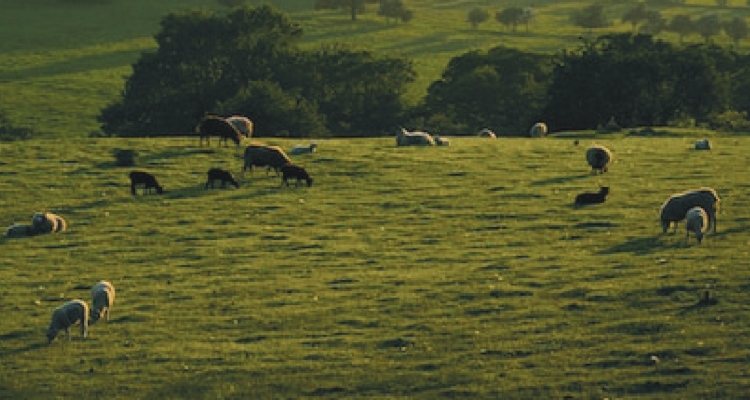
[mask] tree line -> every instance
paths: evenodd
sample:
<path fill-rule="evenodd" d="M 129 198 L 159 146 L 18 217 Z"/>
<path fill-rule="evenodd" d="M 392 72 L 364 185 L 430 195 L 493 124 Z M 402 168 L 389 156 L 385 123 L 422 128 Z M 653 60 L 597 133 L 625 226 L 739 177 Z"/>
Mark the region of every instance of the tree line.
<path fill-rule="evenodd" d="M 206 114 L 243 114 L 253 119 L 261 136 L 320 137 L 376 136 L 393 134 L 400 124 L 445 135 L 468 135 L 486 127 L 504 135 L 522 135 L 537 120 L 546 121 L 552 130 L 593 129 L 614 122 L 624 127 L 687 124 L 745 129 L 750 102 L 750 59 L 730 49 L 707 43 L 686 45 L 666 43 L 646 34 L 631 33 L 582 38 L 578 48 L 551 55 L 529 53 L 501 46 L 485 51 L 471 51 L 450 60 L 439 80 L 432 83 L 420 104 L 408 105 L 402 98 L 417 76 L 412 63 L 406 56 L 354 49 L 337 43 L 303 51 L 297 45 L 304 32 L 284 14 L 267 5 L 238 7 L 224 14 L 197 9 L 168 15 L 162 20 L 155 51 L 143 53 L 127 79 L 121 97 L 103 109 L 99 117 L 103 132 L 111 136 L 182 135 L 191 131 Z"/>

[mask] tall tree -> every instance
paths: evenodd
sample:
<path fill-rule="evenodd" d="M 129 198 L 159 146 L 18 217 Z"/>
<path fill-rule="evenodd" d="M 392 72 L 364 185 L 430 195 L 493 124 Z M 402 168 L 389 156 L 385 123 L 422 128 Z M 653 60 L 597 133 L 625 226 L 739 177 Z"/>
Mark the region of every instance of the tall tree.
<path fill-rule="evenodd" d="M 677 34 L 679 37 L 679 41 L 681 45 L 684 41 L 684 38 L 687 36 L 697 32 L 697 28 L 695 23 L 692 19 L 690 15 L 683 14 L 679 14 L 672 17 L 672 18 L 667 25 L 666 29 Z"/>
<path fill-rule="evenodd" d="M 697 20 L 695 24 L 697 32 L 699 33 L 706 43 L 709 43 L 712 37 L 717 35 L 721 32 L 722 26 L 718 14 L 708 14 L 702 16 Z"/>
<path fill-rule="evenodd" d="M 486 51 L 472 51 L 451 59 L 440 80 L 433 82 L 430 86 L 422 108 L 425 115 L 440 115 L 454 126 L 467 126 L 476 129 L 480 127 L 491 127 L 498 132 L 513 135 L 521 134 L 533 120 L 537 118 L 543 105 L 549 77 L 549 57 L 500 46 Z"/>
<path fill-rule="evenodd" d="M 352 21 L 356 21 L 358 15 L 365 12 L 366 8 L 366 4 L 378 3 L 381 0 L 315 0 L 314 5 L 314 10 L 323 10 L 327 9 L 338 10 L 348 10 Z"/>
<path fill-rule="evenodd" d="M 482 23 L 486 22 L 489 18 L 489 12 L 483 8 L 475 7 L 468 12 L 467 16 L 467 20 L 472 26 L 475 29 Z"/>
<path fill-rule="evenodd" d="M 735 17 L 724 25 L 724 30 L 726 33 L 732 40 L 735 46 L 735 47 L 739 47 L 740 41 L 747 38 L 750 33 L 747 22 L 744 18 L 740 17 Z"/>
<path fill-rule="evenodd" d="M 523 10 L 519 7 L 509 7 L 495 13 L 495 20 L 512 31 L 515 32 L 519 23 L 521 23 L 521 19 L 523 14 Z"/>
<path fill-rule="evenodd" d="M 622 22 L 631 24 L 631 28 L 633 33 L 637 33 L 638 25 L 645 21 L 647 16 L 647 11 L 645 3 L 638 3 L 636 6 L 628 10 L 622 17 Z"/>
<path fill-rule="evenodd" d="M 571 16 L 572 23 L 587 30 L 588 29 L 590 33 L 594 29 L 606 27 L 610 25 L 610 23 L 606 15 L 604 6 L 600 4 L 594 4 L 575 12 Z"/>

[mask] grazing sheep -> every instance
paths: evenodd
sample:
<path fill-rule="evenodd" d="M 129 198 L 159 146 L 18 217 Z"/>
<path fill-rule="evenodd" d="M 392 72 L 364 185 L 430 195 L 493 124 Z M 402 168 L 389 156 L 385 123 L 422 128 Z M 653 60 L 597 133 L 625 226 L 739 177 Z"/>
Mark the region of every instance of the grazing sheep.
<path fill-rule="evenodd" d="M 225 188 L 228 183 L 232 185 L 236 188 L 239 188 L 239 185 L 230 172 L 222 169 L 216 168 L 211 168 L 207 173 L 207 181 L 205 185 L 205 189 L 208 189 L 209 187 L 214 188 L 214 181 L 219 180 L 221 181 L 221 187 Z"/>
<path fill-rule="evenodd" d="M 610 191 L 610 187 L 601 187 L 599 192 L 585 192 L 580 194 L 576 196 L 575 201 L 575 205 L 579 206 L 583 205 L 605 203 L 606 197 Z"/>
<path fill-rule="evenodd" d="M 252 137 L 254 126 L 253 122 L 249 118 L 242 116 L 234 115 L 227 118 L 226 119 L 231 125 L 245 137 L 248 138 Z"/>
<path fill-rule="evenodd" d="M 136 195 L 137 193 L 136 188 L 141 185 L 145 188 L 143 190 L 144 194 L 150 193 L 151 189 L 155 189 L 157 194 L 163 194 L 163 187 L 159 185 L 155 177 L 151 174 L 147 172 L 141 171 L 132 171 L 129 175 L 131 183 L 131 194 Z"/>
<path fill-rule="evenodd" d="M 243 175 L 245 170 L 250 169 L 251 173 L 253 166 L 262 167 L 267 167 L 267 175 L 272 167 L 276 172 L 278 177 L 279 170 L 282 166 L 288 163 L 291 163 L 291 159 L 287 155 L 284 150 L 277 146 L 257 145 L 248 145 L 245 150 L 244 156 Z"/>
<path fill-rule="evenodd" d="M 401 133 L 398 134 L 396 140 L 398 146 L 434 146 L 435 142 L 433 138 L 429 133 L 425 132 L 410 132 L 403 128 L 401 128 Z"/>
<path fill-rule="evenodd" d="M 548 128 L 546 124 L 542 122 L 538 122 L 534 124 L 533 124 L 531 128 L 529 133 L 531 138 L 535 138 L 544 137 L 546 136 L 548 132 Z"/>
<path fill-rule="evenodd" d="M 674 223 L 674 232 L 677 232 L 677 224 L 685 218 L 688 211 L 694 207 L 700 207 L 705 210 L 708 216 L 709 223 L 712 227 L 713 234 L 716 232 L 717 221 L 716 216 L 720 203 L 720 199 L 716 191 L 711 188 L 703 187 L 672 195 L 662 205 L 660 211 L 660 219 L 664 233 L 666 233 L 672 223 Z"/>
<path fill-rule="evenodd" d="M 435 136 L 434 139 L 437 146 L 449 146 L 450 144 L 450 139 L 448 138 Z"/>
<path fill-rule="evenodd" d="M 608 171 L 608 166 L 613 158 L 611 151 L 607 148 L 603 146 L 599 145 L 595 145 L 587 149 L 585 156 L 588 163 L 592 169 L 592 173 L 602 174 Z"/>
<path fill-rule="evenodd" d="M 114 287 L 110 282 L 102 280 L 92 287 L 91 292 L 92 304 L 90 312 L 90 320 L 89 324 L 91 325 L 97 322 L 103 315 L 108 323 L 115 298 L 115 291 Z"/>
<path fill-rule="evenodd" d="M 224 143 L 226 145 L 228 139 L 231 139 L 238 147 L 244 135 L 225 119 L 221 117 L 213 115 L 208 115 L 202 120 L 196 128 L 199 134 L 199 145 L 202 145 L 204 138 L 208 146 L 210 146 L 210 136 L 218 136 L 220 139 L 220 143 Z"/>
<path fill-rule="evenodd" d="M 485 128 L 481 130 L 480 130 L 478 134 L 478 137 L 483 138 L 490 138 L 495 139 L 497 136 L 492 130 Z"/>
<path fill-rule="evenodd" d="M 296 179 L 296 186 L 299 186 L 302 180 L 306 181 L 308 187 L 312 185 L 313 180 L 305 169 L 301 166 L 295 165 L 290 163 L 282 166 L 281 168 L 282 176 L 282 180 L 281 185 L 289 186 L 288 179 Z"/>
<path fill-rule="evenodd" d="M 312 153 L 316 151 L 318 146 L 316 142 L 311 142 L 308 146 L 302 145 L 297 145 L 291 148 L 289 154 L 294 155 L 298 155 Z"/>
<path fill-rule="evenodd" d="M 30 236 L 34 235 L 34 230 L 32 225 L 28 225 L 18 224 L 14 223 L 8 227 L 5 233 L 6 237 L 23 237 Z"/>
<path fill-rule="evenodd" d="M 694 146 L 695 150 L 711 150 L 711 145 L 708 139 L 701 139 L 703 140 L 695 141 Z"/>
<path fill-rule="evenodd" d="M 686 239 L 689 241 L 690 232 L 693 232 L 697 240 L 698 244 L 701 244 L 703 236 L 708 227 L 708 214 L 702 207 L 691 207 L 686 214 Z"/>
<path fill-rule="evenodd" d="M 64 218 L 56 214 L 45 212 L 34 213 L 32 217 L 32 234 L 39 234 L 63 232 L 67 229 L 67 223 Z"/>
<path fill-rule="evenodd" d="M 89 313 L 89 307 L 84 301 L 75 299 L 68 302 L 63 305 L 58 307 L 53 311 L 51 321 L 46 334 L 49 343 L 51 343 L 57 335 L 60 329 L 65 330 L 69 340 L 71 339 L 70 332 L 70 327 L 76 323 L 80 323 L 81 327 L 81 333 L 83 338 L 87 337 Z"/>

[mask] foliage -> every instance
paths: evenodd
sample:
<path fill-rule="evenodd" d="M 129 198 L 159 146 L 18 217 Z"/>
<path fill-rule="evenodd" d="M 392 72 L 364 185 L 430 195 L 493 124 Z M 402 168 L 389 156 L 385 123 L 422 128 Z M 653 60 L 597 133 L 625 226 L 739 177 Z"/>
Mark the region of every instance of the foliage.
<path fill-rule="evenodd" d="M 255 136 L 311 137 L 323 137 L 327 135 L 325 116 L 318 114 L 316 108 L 303 97 L 283 90 L 277 83 L 266 81 L 250 81 L 235 96 L 223 103 L 219 104 L 217 108 L 222 115 L 246 115 L 253 121 L 255 128 Z"/>
<path fill-rule="evenodd" d="M 141 136 L 156 132 L 183 134 L 190 131 L 205 113 L 215 113 L 223 102 L 244 109 L 242 115 L 251 115 L 258 123 L 259 131 L 272 135 L 282 131 L 304 132 L 324 136 L 330 133 L 334 135 L 373 134 L 385 129 L 403 108 L 402 97 L 407 85 L 414 80 L 414 72 L 409 61 L 400 58 L 377 55 L 368 51 L 349 50 L 342 46 L 329 46 L 318 50 L 300 51 L 294 43 L 301 35 L 299 28 L 284 15 L 267 6 L 257 8 L 245 7 L 234 10 L 225 17 L 203 11 L 169 15 L 163 22 L 162 30 L 157 36 L 158 52 L 144 54 L 134 66 L 134 72 L 127 82 L 122 100 L 104 109 L 100 117 L 104 131 L 123 136 Z M 262 91 L 265 104 L 249 100 L 247 91 Z M 294 116 L 284 118 L 284 112 L 292 112 Z M 239 99 L 233 99 L 243 89 Z M 280 96 L 274 100 L 266 96 Z"/>
<path fill-rule="evenodd" d="M 740 41 L 747 38 L 750 34 L 750 29 L 745 19 L 741 17 L 735 17 L 724 25 L 724 30 L 729 37 L 731 38 L 735 45 L 735 46 L 739 46 Z"/>
<path fill-rule="evenodd" d="M 712 122 L 711 127 L 716 130 L 731 132 L 746 132 L 750 130 L 750 120 L 748 120 L 748 113 L 745 111 L 740 111 L 728 110 L 716 116 Z"/>
<path fill-rule="evenodd" d="M 367 3 L 377 3 L 381 0 L 315 0 L 314 5 L 314 10 L 348 10 L 352 21 L 356 21 L 358 15 L 365 12 Z"/>
<path fill-rule="evenodd" d="M 609 26 L 610 22 L 606 15 L 604 6 L 600 4 L 592 4 L 585 8 L 574 12 L 571 15 L 571 22 L 575 25 L 588 30 L 591 32 L 594 29 L 603 28 Z"/>
<path fill-rule="evenodd" d="M 522 21 L 523 9 L 519 7 L 509 7 L 497 12 L 495 15 L 495 20 L 504 26 L 514 32 L 516 31 L 517 27 Z"/>
<path fill-rule="evenodd" d="M 690 15 L 683 14 L 679 14 L 672 17 L 672 18 L 667 25 L 667 29 L 677 34 L 678 34 L 680 43 L 683 43 L 685 37 L 693 33 L 697 33 L 697 29 L 695 21 L 693 21 Z"/>
<path fill-rule="evenodd" d="M 523 135 L 533 121 L 538 118 L 544 103 L 546 89 L 549 79 L 549 57 L 521 52 L 517 50 L 499 46 L 485 52 L 473 51 L 452 59 L 440 79 L 430 86 L 423 106 L 424 114 L 440 114 L 460 125 L 464 125 L 472 128 L 468 133 L 474 132 L 483 127 L 489 127 L 497 132 L 506 132 L 509 136 Z M 460 134 L 460 132 L 446 132 L 450 134 Z"/>
<path fill-rule="evenodd" d="M 707 44 L 711 39 L 712 37 L 718 35 L 722 29 L 722 25 L 718 15 L 716 14 L 707 14 L 702 16 L 696 21 L 695 26 L 697 32 L 704 40 Z"/>
<path fill-rule="evenodd" d="M 387 20 L 395 19 L 404 22 L 408 22 L 415 16 L 412 10 L 406 8 L 403 0 L 382 0 L 379 7 L 378 11 L 378 15 L 383 17 Z"/>
<path fill-rule="evenodd" d="M 116 149 L 112 152 L 115 158 L 115 165 L 121 167 L 126 167 L 135 166 L 137 158 L 139 154 L 137 150 L 129 149 Z"/>
<path fill-rule="evenodd" d="M 467 14 L 467 20 L 472 26 L 475 30 L 480 24 L 486 22 L 489 18 L 489 12 L 483 8 L 475 7 L 470 10 Z"/>
<path fill-rule="evenodd" d="M 549 91 L 549 102 L 544 113 L 548 118 L 548 122 L 557 129 L 578 129 L 602 125 L 612 117 L 625 126 L 644 126 L 663 125 L 681 113 L 685 113 L 700 121 L 706 122 L 715 114 L 726 110 L 731 102 L 727 71 L 737 69 L 736 56 L 713 47 L 691 46 L 679 49 L 667 43 L 654 40 L 652 36 L 623 34 L 602 37 L 582 44 L 578 52 L 565 54 L 557 61 Z"/>

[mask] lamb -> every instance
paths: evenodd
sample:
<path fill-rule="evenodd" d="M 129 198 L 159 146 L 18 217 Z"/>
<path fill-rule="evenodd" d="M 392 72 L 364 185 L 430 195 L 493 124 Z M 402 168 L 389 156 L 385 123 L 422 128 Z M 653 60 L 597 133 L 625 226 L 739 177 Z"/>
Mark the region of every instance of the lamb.
<path fill-rule="evenodd" d="M 708 216 L 709 225 L 712 226 L 713 233 L 715 233 L 717 223 L 716 216 L 720 203 L 720 199 L 717 193 L 713 188 L 703 187 L 672 195 L 662 205 L 660 211 L 660 219 L 664 233 L 666 233 L 672 223 L 674 223 L 674 232 L 677 232 L 677 224 L 686 217 L 687 212 L 692 208 L 697 206 L 703 208 Z"/>
<path fill-rule="evenodd" d="M 90 312 L 90 325 L 96 323 L 103 315 L 108 323 L 115 298 L 115 291 L 114 287 L 110 282 L 102 280 L 92 287 L 91 291 L 92 305 Z"/>
<path fill-rule="evenodd" d="M 697 150 L 711 150 L 711 145 L 708 139 L 701 139 L 703 140 L 696 141 L 694 144 L 694 149 Z"/>
<path fill-rule="evenodd" d="M 207 173 L 207 181 L 205 185 L 205 189 L 208 189 L 209 185 L 212 189 L 214 186 L 214 181 L 221 180 L 222 188 L 226 187 L 227 183 L 231 184 L 236 188 L 240 188 L 238 183 L 229 171 L 217 168 L 210 168 Z"/>
<path fill-rule="evenodd" d="M 576 196 L 575 203 L 576 207 L 577 206 L 592 204 L 599 204 L 605 202 L 606 198 L 610 191 L 610 187 L 601 187 L 599 192 L 585 192 L 580 194 Z"/>
<path fill-rule="evenodd" d="M 309 188 L 312 184 L 313 180 L 305 169 L 301 166 L 296 165 L 289 163 L 281 167 L 282 177 L 282 185 L 286 184 L 286 186 L 290 186 L 288 180 L 293 178 L 296 179 L 296 186 L 300 186 L 299 185 L 302 180 L 306 181 Z"/>
<path fill-rule="evenodd" d="M 401 128 L 401 133 L 398 134 L 396 140 L 398 146 L 434 146 L 435 142 L 433 138 L 429 133 L 425 132 L 410 132 L 403 128 Z"/>
<path fill-rule="evenodd" d="M 137 195 L 136 187 L 142 185 L 144 188 L 144 194 L 151 193 L 151 189 L 155 189 L 157 194 L 163 194 L 163 187 L 159 185 L 155 177 L 151 174 L 147 172 L 141 171 L 132 171 L 129 175 L 131 182 L 131 192 L 133 195 Z"/>
<path fill-rule="evenodd" d="M 32 217 L 32 234 L 38 234 L 64 232 L 67 228 L 67 223 L 64 218 L 56 214 L 45 212 L 34 213 Z"/>
<path fill-rule="evenodd" d="M 546 136 L 548 132 L 548 128 L 546 124 L 542 122 L 538 122 L 534 124 L 533 124 L 530 130 L 529 135 L 533 138 L 544 137 Z"/>
<path fill-rule="evenodd" d="M 603 146 L 599 145 L 595 145 L 586 150 L 586 159 L 588 163 L 592 169 L 592 173 L 602 174 L 608 171 L 608 167 L 613 158 L 611 151 L 607 148 Z"/>
<path fill-rule="evenodd" d="M 318 146 L 316 142 L 311 142 L 308 146 L 302 145 L 297 145 L 291 148 L 289 154 L 294 155 L 298 155 L 312 153 L 316 151 Z"/>
<path fill-rule="evenodd" d="M 697 240 L 698 244 L 701 244 L 704 234 L 708 227 L 708 213 L 702 208 L 697 206 L 690 208 L 686 214 L 686 239 L 689 241 L 690 232 L 693 232 Z"/>
<path fill-rule="evenodd" d="M 245 170 L 250 169 L 252 174 L 253 165 L 258 167 L 267 166 L 267 173 L 272 168 L 278 173 L 280 168 L 286 164 L 291 163 L 291 159 L 287 155 L 284 150 L 277 146 L 273 146 L 254 144 L 255 145 L 250 145 L 245 149 L 244 158 L 243 175 Z"/>
<path fill-rule="evenodd" d="M 89 316 L 89 307 L 84 301 L 76 299 L 68 302 L 63 305 L 58 307 L 53 311 L 51 321 L 46 334 L 49 344 L 53 341 L 61 329 L 65 330 L 69 341 L 71 338 L 70 331 L 70 327 L 76 323 L 80 323 L 81 327 L 81 334 L 84 339 L 87 337 Z"/>

